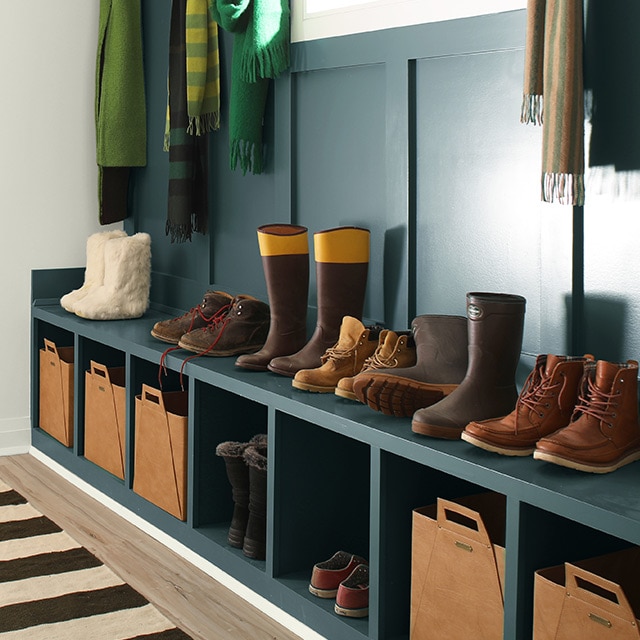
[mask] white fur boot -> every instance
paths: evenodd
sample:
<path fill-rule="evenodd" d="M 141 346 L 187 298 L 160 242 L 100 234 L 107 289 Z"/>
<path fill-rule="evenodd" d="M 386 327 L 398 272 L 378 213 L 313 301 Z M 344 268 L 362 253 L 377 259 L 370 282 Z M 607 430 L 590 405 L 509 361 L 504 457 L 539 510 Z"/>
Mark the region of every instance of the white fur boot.
<path fill-rule="evenodd" d="M 75 314 L 83 318 L 97 320 L 112 320 L 138 318 L 147 310 L 149 303 L 151 256 L 151 239 L 148 233 L 137 233 L 132 236 L 110 239 L 105 245 L 104 253 L 105 271 L 103 285 L 92 290 L 80 301 L 75 306 Z"/>
<path fill-rule="evenodd" d="M 114 230 L 95 233 L 89 236 L 86 242 L 86 266 L 83 285 L 78 289 L 76 289 L 66 294 L 60 299 L 60 303 L 63 308 L 72 313 L 75 312 L 75 304 L 83 298 L 93 289 L 102 285 L 104 280 L 104 247 L 107 241 L 113 238 L 127 236 L 123 230 Z"/>

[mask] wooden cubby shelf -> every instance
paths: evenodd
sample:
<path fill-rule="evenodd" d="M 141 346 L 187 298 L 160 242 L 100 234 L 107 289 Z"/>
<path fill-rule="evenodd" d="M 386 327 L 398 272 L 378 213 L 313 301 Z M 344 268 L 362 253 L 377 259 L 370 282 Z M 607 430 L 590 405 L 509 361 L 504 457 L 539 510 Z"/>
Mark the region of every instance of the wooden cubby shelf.
<path fill-rule="evenodd" d="M 184 523 L 133 493 L 134 403 L 143 383 L 157 385 L 160 358 L 167 346 L 149 335 L 154 322 L 177 315 L 175 310 L 151 308 L 140 320 L 101 322 L 83 320 L 59 307 L 59 295 L 77 285 L 78 270 L 33 271 L 32 342 L 32 404 L 33 446 L 111 498 L 137 514 L 331 640 L 396 639 L 409 637 L 411 537 L 411 509 L 434 503 L 438 497 L 452 498 L 488 490 L 506 495 L 505 639 L 530 638 L 533 613 L 533 571 L 546 566 L 600 554 L 631 544 L 640 545 L 640 464 L 633 464 L 605 476 L 585 474 L 525 458 L 513 458 L 491 454 L 460 441 L 435 440 L 412 434 L 409 420 L 390 418 L 333 395 L 305 393 L 292 388 L 290 379 L 268 373 L 251 372 L 234 366 L 234 358 L 199 357 L 187 363 L 182 374 L 189 396 L 187 517 Z M 244 441 L 257 433 L 268 433 L 268 483 L 267 552 L 265 561 L 251 560 L 225 542 L 233 505 L 223 461 L 215 455 L 216 444 L 228 440 Z M 120 480 L 83 458 L 84 373 L 91 359 L 126 368 L 127 424 L 125 479 Z M 38 352 L 44 338 L 75 347 L 75 443 L 67 449 L 38 427 Z M 328 557 L 340 548 L 368 556 L 371 566 L 370 617 L 356 621 L 333 613 L 333 601 L 314 598 L 307 589 L 313 564 Z M 165 391 L 179 388 L 179 373 L 187 352 L 176 350 L 166 356 Z"/>

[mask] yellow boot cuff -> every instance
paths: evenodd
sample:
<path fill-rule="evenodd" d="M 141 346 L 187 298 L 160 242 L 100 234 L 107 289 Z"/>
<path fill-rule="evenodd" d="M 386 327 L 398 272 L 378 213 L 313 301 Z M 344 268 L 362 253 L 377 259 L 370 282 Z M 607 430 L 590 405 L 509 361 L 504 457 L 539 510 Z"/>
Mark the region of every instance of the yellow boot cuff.
<path fill-rule="evenodd" d="M 314 249 L 316 262 L 329 263 L 369 263 L 370 237 L 369 230 L 353 227 L 343 227 L 319 232 L 314 235 Z"/>
<path fill-rule="evenodd" d="M 302 226 L 283 224 L 275 224 L 262 226 L 258 228 L 258 238 L 259 248 L 261 256 L 296 255 L 309 253 L 307 228 Z"/>

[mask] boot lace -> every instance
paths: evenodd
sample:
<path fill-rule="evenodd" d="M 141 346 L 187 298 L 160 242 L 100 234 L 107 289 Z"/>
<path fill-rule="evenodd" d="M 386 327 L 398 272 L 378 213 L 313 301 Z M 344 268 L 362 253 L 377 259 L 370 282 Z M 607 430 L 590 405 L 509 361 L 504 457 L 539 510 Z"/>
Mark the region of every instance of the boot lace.
<path fill-rule="evenodd" d="M 614 425 L 613 421 L 616 417 L 616 413 L 613 409 L 618 406 L 618 402 L 613 402 L 614 398 L 620 395 L 620 391 L 609 393 L 605 392 L 597 387 L 591 377 L 587 377 L 586 382 L 580 395 L 572 417 L 572 422 L 578 414 L 588 415 L 605 424 L 612 429 Z"/>
<path fill-rule="evenodd" d="M 368 371 L 386 368 L 395 368 L 398 364 L 398 358 L 393 357 L 393 353 L 385 358 L 382 356 L 380 351 L 378 349 L 364 361 L 362 371 Z"/>
<path fill-rule="evenodd" d="M 218 335 L 206 349 L 201 352 L 189 356 L 183 360 L 180 368 L 179 377 L 180 387 L 184 392 L 184 381 L 183 376 L 184 368 L 187 362 L 195 358 L 203 355 L 210 351 L 215 347 L 231 317 L 232 304 L 230 303 L 222 307 L 207 320 L 205 316 L 201 314 L 203 318 L 207 321 L 207 326 L 203 329 L 206 333 L 215 331 L 220 327 Z M 165 350 L 161 355 L 158 374 L 158 379 L 161 391 L 162 389 L 162 375 L 167 376 L 168 372 L 166 364 L 166 359 L 169 353 L 180 348 L 179 346 L 173 346 Z"/>
<path fill-rule="evenodd" d="M 561 376 L 562 380 L 555 383 L 551 383 L 552 377 L 545 374 L 545 363 L 538 367 L 534 368 L 527 378 L 525 382 L 517 404 L 517 409 L 523 406 L 536 413 L 542 418 L 545 415 L 543 409 L 552 407 L 549 400 L 556 396 L 556 391 L 560 386 L 560 390 L 557 394 L 557 402 L 560 409 L 562 410 L 563 391 L 567 383 L 566 377 L 562 371 Z M 518 434 L 518 423 L 521 411 L 517 410 L 515 416 L 515 434 Z"/>

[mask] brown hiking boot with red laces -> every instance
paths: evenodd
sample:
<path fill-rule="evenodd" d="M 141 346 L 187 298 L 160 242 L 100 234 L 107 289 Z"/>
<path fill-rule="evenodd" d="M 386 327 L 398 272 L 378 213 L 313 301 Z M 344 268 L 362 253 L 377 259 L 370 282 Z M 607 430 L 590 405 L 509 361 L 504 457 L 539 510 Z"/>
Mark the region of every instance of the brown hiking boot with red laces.
<path fill-rule="evenodd" d="M 270 313 L 269 306 L 263 302 L 251 296 L 245 295 L 240 295 L 235 297 L 228 307 L 223 307 L 205 327 L 193 330 L 183 335 L 177 346 L 201 355 L 216 356 L 230 356 L 258 351 L 263 346 L 268 334 L 270 322 Z"/>
<path fill-rule="evenodd" d="M 584 371 L 585 362 L 593 362 L 593 356 L 588 354 L 582 357 L 573 357 L 550 355 L 539 355 L 533 370 L 527 379 L 520 394 L 514 411 L 504 417 L 469 423 L 461 435 L 463 440 L 486 450 L 506 455 L 525 456 L 533 453 L 538 440 L 569 424 L 578 398 L 579 387 Z"/>
<path fill-rule="evenodd" d="M 222 291 L 207 291 L 204 295 L 202 302 L 199 306 L 194 307 L 179 317 L 157 322 L 151 330 L 151 336 L 168 343 L 177 345 L 183 335 L 193 330 L 204 327 L 210 322 L 218 311 L 223 307 L 230 304 L 234 298 L 229 294 Z"/>
<path fill-rule="evenodd" d="M 569 425 L 538 441 L 533 458 L 578 470 L 595 473 L 605 473 L 613 471 L 640 458 L 640 426 L 638 422 L 637 380 L 638 372 L 638 362 L 630 360 L 625 363 L 614 363 L 603 361 L 586 365 L 579 401 Z"/>

